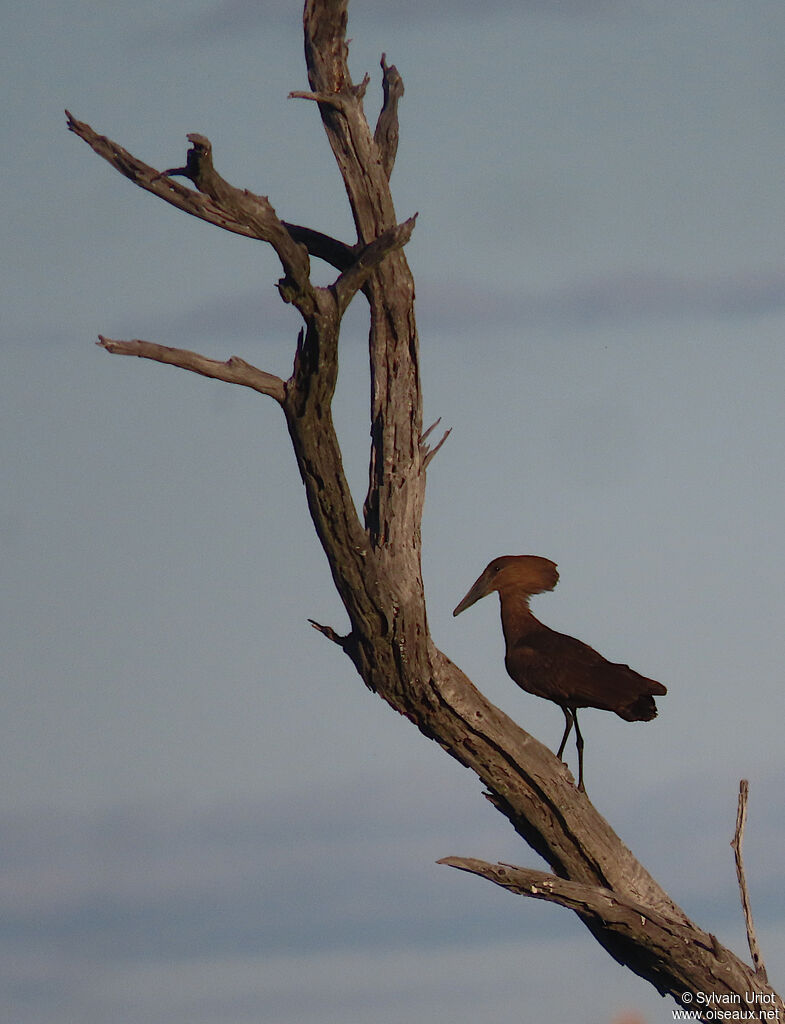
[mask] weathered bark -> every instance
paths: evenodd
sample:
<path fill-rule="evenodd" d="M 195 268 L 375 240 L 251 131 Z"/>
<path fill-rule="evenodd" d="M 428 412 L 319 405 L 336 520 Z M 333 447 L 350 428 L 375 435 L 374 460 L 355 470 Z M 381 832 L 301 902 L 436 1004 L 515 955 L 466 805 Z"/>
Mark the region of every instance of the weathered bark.
<path fill-rule="evenodd" d="M 292 376 L 285 381 L 232 356 L 226 363 L 149 342 L 100 339 L 106 351 L 149 358 L 256 389 L 280 402 L 305 488 L 310 513 L 351 624 L 348 635 L 340 637 L 332 627 L 313 624 L 345 651 L 368 686 L 482 780 L 488 798 L 553 870 L 552 874 L 458 858 L 442 861 L 490 879 L 516 893 L 547 899 L 574 910 L 607 952 L 665 993 L 760 994 L 776 998 L 764 978 L 691 921 L 626 848 L 554 754 L 493 706 L 432 642 L 428 629 L 420 560 L 426 466 L 438 447 L 429 450 L 423 428 L 413 280 L 403 249 L 414 227 L 414 219 L 398 224 L 389 187 L 398 141 L 397 103 L 404 90 L 399 73 L 382 58 L 385 101 L 373 136 L 362 109 L 367 79 L 354 86 L 347 65 L 347 0 L 307 0 L 304 13 L 305 51 L 310 90 L 291 94 L 315 101 L 345 184 L 358 239 L 352 244 L 279 220 L 268 199 L 229 184 L 215 171 L 209 139 L 193 133 L 185 166 L 158 172 L 69 114 L 68 127 L 136 184 L 186 212 L 232 232 L 265 241 L 273 246 L 285 273 L 278 286 L 283 299 L 294 304 L 305 322 L 296 346 Z M 341 317 L 358 290 L 362 290 L 370 309 L 371 437 L 369 484 L 360 521 L 347 483 L 331 414 Z M 325 259 L 341 272 L 330 288 L 315 287 L 310 280 L 310 255 Z M 196 191 L 173 180 L 175 174 L 189 178 Z"/>

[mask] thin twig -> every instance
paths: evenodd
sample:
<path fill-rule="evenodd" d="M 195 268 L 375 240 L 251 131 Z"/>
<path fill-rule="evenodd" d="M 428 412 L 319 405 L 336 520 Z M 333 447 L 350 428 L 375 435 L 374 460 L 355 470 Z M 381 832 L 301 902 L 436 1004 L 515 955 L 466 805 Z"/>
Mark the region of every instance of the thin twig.
<path fill-rule="evenodd" d="M 347 97 L 341 93 L 327 93 L 308 91 L 295 90 L 288 93 L 288 98 L 306 99 L 317 103 L 329 105 L 340 111 L 344 111 L 347 105 Z"/>
<path fill-rule="evenodd" d="M 439 417 L 426 429 L 422 433 L 419 438 L 419 443 L 422 445 L 427 439 L 433 431 L 441 422 L 441 417 Z"/>
<path fill-rule="evenodd" d="M 736 869 L 749 946 L 752 960 L 756 972 L 765 983 L 769 980 L 759 946 L 753 920 L 742 855 L 743 836 L 747 815 L 747 805 L 749 785 L 748 780 L 742 779 L 739 785 L 739 795 L 735 831 L 731 846 L 734 850 Z"/>
<path fill-rule="evenodd" d="M 288 98 L 304 99 L 331 106 L 340 111 L 345 113 L 352 100 L 361 101 L 365 94 L 371 77 L 366 73 L 359 84 L 348 83 L 345 91 L 338 92 L 293 90 L 288 94 Z"/>
<path fill-rule="evenodd" d="M 420 435 L 419 442 L 423 457 L 422 468 L 427 468 L 427 466 L 447 439 L 451 432 L 452 428 L 447 429 L 437 444 L 432 448 L 424 442 L 441 421 L 440 417 L 433 423 Z"/>
<path fill-rule="evenodd" d="M 448 438 L 452 432 L 452 428 L 448 428 L 445 432 L 437 444 L 432 448 L 428 448 L 424 456 L 422 466 L 426 468 Z"/>
<path fill-rule="evenodd" d="M 307 619 L 313 628 L 335 643 L 343 649 L 345 649 L 348 637 L 338 634 L 332 627 L 321 624 L 312 619 Z"/>

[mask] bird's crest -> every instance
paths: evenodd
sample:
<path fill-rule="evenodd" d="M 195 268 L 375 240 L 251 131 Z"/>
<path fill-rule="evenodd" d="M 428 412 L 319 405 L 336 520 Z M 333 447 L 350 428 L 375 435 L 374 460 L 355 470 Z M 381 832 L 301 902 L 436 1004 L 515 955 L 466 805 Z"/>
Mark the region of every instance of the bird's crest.
<path fill-rule="evenodd" d="M 492 588 L 497 590 L 513 588 L 531 595 L 553 590 L 558 582 L 559 576 L 556 564 L 548 558 L 534 555 L 522 555 L 518 556 L 501 556 L 493 560 L 485 571 L 490 571 L 498 584 Z"/>
<path fill-rule="evenodd" d="M 502 593 L 518 592 L 529 596 L 554 589 L 559 579 L 556 563 L 546 558 L 533 555 L 520 555 L 516 556 L 501 556 L 492 560 L 454 611 L 455 616 L 483 597 L 494 591 Z"/>

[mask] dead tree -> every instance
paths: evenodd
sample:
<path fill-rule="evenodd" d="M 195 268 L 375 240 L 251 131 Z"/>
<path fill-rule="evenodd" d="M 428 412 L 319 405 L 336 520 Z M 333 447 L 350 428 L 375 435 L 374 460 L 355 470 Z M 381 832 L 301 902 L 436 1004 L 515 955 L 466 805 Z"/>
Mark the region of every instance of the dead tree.
<path fill-rule="evenodd" d="M 215 168 L 210 140 L 192 133 L 185 165 L 159 172 L 68 113 L 68 127 L 127 178 L 176 207 L 228 231 L 270 243 L 284 268 L 278 286 L 282 300 L 295 306 L 302 317 L 291 376 L 285 380 L 234 356 L 224 362 L 147 341 L 100 338 L 99 344 L 110 353 L 139 356 L 254 389 L 280 404 L 306 491 L 309 511 L 351 626 L 344 636 L 328 625 L 312 624 L 349 656 L 366 685 L 480 779 L 491 802 L 551 868 L 553 873 L 453 857 L 442 862 L 478 874 L 516 893 L 558 903 L 573 910 L 597 940 L 618 961 L 668 994 L 700 1011 L 699 992 L 742 1002 L 750 994 L 785 1014 L 785 1004 L 767 985 L 765 972 L 751 968 L 688 918 L 622 843 L 553 753 L 492 705 L 430 639 L 421 571 L 421 524 L 427 468 L 443 439 L 429 448 L 431 429 L 423 430 L 413 280 L 403 249 L 413 230 L 414 218 L 397 223 L 389 182 L 398 143 L 397 105 L 404 88 L 397 69 L 382 58 L 384 104 L 372 135 L 362 107 L 369 76 L 354 85 L 347 66 L 347 0 L 305 0 L 304 31 L 309 90 L 291 94 L 315 102 L 343 179 L 358 236 L 351 244 L 279 219 L 267 198 L 226 182 Z M 361 521 L 352 500 L 331 415 L 341 317 L 359 291 L 370 310 L 371 430 L 369 482 Z M 310 278 L 311 256 L 329 262 L 338 273 L 330 287 L 315 287 Z"/>

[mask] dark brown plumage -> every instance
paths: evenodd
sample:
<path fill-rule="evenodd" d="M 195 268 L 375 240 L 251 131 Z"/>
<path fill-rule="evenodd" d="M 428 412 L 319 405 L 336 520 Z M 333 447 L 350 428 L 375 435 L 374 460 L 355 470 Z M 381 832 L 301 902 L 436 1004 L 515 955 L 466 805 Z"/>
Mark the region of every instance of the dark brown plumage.
<path fill-rule="evenodd" d="M 591 707 L 614 712 L 627 721 L 649 721 L 657 716 L 654 695 L 664 695 L 667 691 L 665 686 L 636 672 L 623 664 L 611 663 L 583 642 L 550 629 L 534 617 L 529 608 L 529 599 L 533 595 L 554 589 L 559 579 L 556 564 L 540 555 L 500 556 L 491 562 L 453 612 L 455 616 L 494 590 L 499 593 L 503 631 L 506 645 L 505 664 L 508 673 L 518 685 L 528 692 L 556 703 L 562 708 L 567 723 L 557 754 L 560 759 L 571 730 L 575 726 L 579 768 L 578 788 L 583 792 L 583 738 L 577 722 L 577 709 Z"/>

